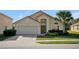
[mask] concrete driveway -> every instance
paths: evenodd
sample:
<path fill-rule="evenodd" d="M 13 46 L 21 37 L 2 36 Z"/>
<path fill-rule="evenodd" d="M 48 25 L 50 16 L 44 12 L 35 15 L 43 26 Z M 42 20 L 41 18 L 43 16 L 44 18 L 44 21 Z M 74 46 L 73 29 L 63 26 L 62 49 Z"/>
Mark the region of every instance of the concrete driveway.
<path fill-rule="evenodd" d="M 34 35 L 19 35 L 15 36 L 5 40 L 6 41 L 0 41 L 0 48 L 12 48 L 25 47 L 31 47 L 35 46 L 36 42 L 35 44 L 36 40 L 36 37 L 38 36 Z"/>

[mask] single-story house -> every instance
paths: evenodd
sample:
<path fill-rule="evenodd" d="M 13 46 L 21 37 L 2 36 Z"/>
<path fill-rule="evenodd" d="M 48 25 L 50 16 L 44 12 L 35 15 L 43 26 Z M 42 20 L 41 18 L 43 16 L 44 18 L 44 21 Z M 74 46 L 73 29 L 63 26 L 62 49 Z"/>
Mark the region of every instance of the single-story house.
<path fill-rule="evenodd" d="M 53 29 L 54 30 L 63 30 L 63 24 L 59 21 L 54 18 L 56 17 L 53 17 L 42 11 L 39 11 L 29 16 L 27 16 L 19 20 L 14 23 L 15 27 L 15 28 L 17 31 L 16 35 L 17 34 L 43 34 L 48 32 L 48 31 Z"/>
<path fill-rule="evenodd" d="M 11 29 L 12 27 L 12 18 L 2 13 L 0 13 L 0 34 L 3 34 L 3 32 L 7 27 L 7 29 Z"/>
<path fill-rule="evenodd" d="M 79 32 L 79 19 L 77 19 L 73 21 L 71 27 L 71 31 Z"/>

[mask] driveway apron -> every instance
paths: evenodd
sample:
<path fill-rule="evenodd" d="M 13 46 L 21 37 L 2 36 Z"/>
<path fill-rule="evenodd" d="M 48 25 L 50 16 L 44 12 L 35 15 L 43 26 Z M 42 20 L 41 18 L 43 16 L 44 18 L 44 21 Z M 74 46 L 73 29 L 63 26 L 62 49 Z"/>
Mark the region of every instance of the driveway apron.
<path fill-rule="evenodd" d="M 0 41 L 0 48 L 5 48 L 8 47 L 6 48 L 13 47 L 30 47 L 35 46 L 36 42 L 35 44 L 36 40 L 36 37 L 38 36 L 34 35 L 19 35 L 15 36 L 5 40 L 6 41 Z"/>

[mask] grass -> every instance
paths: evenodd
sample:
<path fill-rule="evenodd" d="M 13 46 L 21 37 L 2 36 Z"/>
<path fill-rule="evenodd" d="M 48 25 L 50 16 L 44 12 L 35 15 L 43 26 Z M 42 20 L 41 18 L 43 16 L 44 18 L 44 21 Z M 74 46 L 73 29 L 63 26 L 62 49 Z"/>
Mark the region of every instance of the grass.
<path fill-rule="evenodd" d="M 39 42 L 37 43 L 44 44 L 79 44 L 79 41 L 49 41 L 45 42 Z"/>
<path fill-rule="evenodd" d="M 72 31 L 68 30 L 69 33 L 72 34 L 79 34 L 79 32 Z"/>
<path fill-rule="evenodd" d="M 79 43 L 78 39 L 79 41 L 79 32 L 68 31 L 69 33 L 69 35 L 62 35 L 50 36 L 40 36 L 36 39 L 39 40 L 44 40 L 42 41 L 44 42 L 39 42 L 37 43 L 44 44 L 78 44 Z M 45 40 L 50 40 L 48 41 L 44 41 Z M 59 40 L 57 41 L 53 41 L 54 40 Z M 58 41 L 61 40 L 63 41 Z M 52 41 L 50 41 L 51 39 Z M 65 40 L 65 41 L 64 42 L 64 40 Z"/>
<path fill-rule="evenodd" d="M 8 37 L 1 34 L 0 35 L 0 41 L 2 41 L 10 37 L 12 36 L 8 36 Z"/>
<path fill-rule="evenodd" d="M 58 36 L 60 35 L 56 36 L 44 36 L 42 37 L 40 36 L 36 39 L 39 40 L 66 40 L 75 39 L 79 39 L 79 34 L 70 34 L 66 36 L 64 35 L 62 35 Z"/>

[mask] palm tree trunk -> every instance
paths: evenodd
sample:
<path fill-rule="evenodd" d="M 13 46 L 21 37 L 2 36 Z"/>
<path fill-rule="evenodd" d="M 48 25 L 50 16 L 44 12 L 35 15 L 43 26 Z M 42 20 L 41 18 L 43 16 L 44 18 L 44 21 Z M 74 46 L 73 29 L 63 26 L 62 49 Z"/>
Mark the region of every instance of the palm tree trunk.
<path fill-rule="evenodd" d="M 67 27 L 66 26 L 68 25 L 64 24 L 63 29 L 63 33 L 67 33 Z"/>

